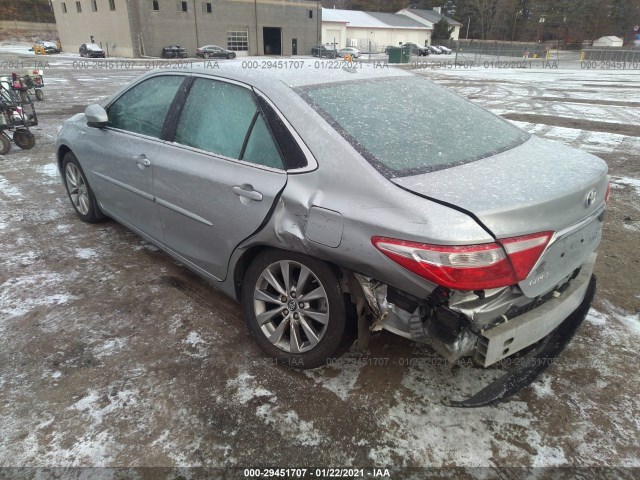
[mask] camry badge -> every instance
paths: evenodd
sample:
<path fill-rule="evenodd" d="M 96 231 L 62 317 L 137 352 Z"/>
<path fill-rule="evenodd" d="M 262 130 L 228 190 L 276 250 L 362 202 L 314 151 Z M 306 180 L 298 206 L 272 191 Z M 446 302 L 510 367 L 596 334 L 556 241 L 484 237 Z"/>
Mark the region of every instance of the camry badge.
<path fill-rule="evenodd" d="M 587 208 L 591 207 L 594 203 L 597 197 L 597 191 L 594 189 L 588 193 L 585 199 L 585 208 Z"/>

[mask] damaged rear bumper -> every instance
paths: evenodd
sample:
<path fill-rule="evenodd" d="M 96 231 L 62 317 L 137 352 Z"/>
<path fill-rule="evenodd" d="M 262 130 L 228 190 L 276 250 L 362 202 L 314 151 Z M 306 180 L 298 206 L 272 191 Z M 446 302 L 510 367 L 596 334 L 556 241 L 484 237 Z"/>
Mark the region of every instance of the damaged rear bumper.
<path fill-rule="evenodd" d="M 372 319 L 370 330 L 385 329 L 413 340 L 429 344 L 437 352 L 453 363 L 463 356 L 473 355 L 478 364 L 487 367 L 530 347 L 530 351 L 518 358 L 518 366 L 467 400 L 461 401 L 447 401 L 447 405 L 459 407 L 475 407 L 487 405 L 507 398 L 530 384 L 548 367 L 567 345 L 588 313 L 595 293 L 596 283 L 593 271 L 597 254 L 594 253 L 571 278 L 544 296 L 544 301 L 524 306 L 525 312 L 508 317 L 504 314 L 488 328 L 479 330 L 472 328 L 468 318 L 451 311 L 447 306 L 447 296 L 440 295 L 441 303 L 406 304 L 401 308 L 393 302 L 397 302 L 397 294 L 392 295 L 388 286 L 355 274 L 369 307 Z M 457 315 L 461 325 L 442 334 L 435 325 L 443 326 L 440 317 L 443 311 L 447 315 Z"/>
<path fill-rule="evenodd" d="M 591 275 L 586 288 L 585 295 L 578 307 L 552 332 L 533 349 L 520 359 L 518 367 L 510 371 L 468 399 L 460 401 L 444 400 L 445 405 L 456 407 L 470 408 L 486 406 L 505 400 L 532 383 L 550 366 L 571 340 L 586 317 L 588 313 L 596 291 L 596 277 Z"/>

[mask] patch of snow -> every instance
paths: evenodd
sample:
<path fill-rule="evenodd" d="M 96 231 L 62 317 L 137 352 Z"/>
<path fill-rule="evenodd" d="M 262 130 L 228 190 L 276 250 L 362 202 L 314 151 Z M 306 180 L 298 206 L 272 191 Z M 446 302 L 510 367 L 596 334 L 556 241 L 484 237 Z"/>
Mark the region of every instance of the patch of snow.
<path fill-rule="evenodd" d="M 95 256 L 97 255 L 97 251 L 91 248 L 76 248 L 75 251 L 75 255 L 77 258 L 84 259 L 90 259 Z"/>
<path fill-rule="evenodd" d="M 260 406 L 256 409 L 256 415 L 264 421 L 264 423 L 277 429 L 284 438 L 291 438 L 300 445 L 305 446 L 318 446 L 323 441 L 324 436 L 318 429 L 314 427 L 314 422 L 310 422 L 300 419 L 297 413 L 291 410 L 284 413 L 280 412 L 278 407 L 267 403 Z"/>
<path fill-rule="evenodd" d="M 184 353 L 190 356 L 196 358 L 203 358 L 207 356 L 208 350 L 207 348 L 208 342 L 205 342 L 197 332 L 191 331 L 183 342 L 189 346 L 191 350 Z"/>
<path fill-rule="evenodd" d="M 227 387 L 236 389 L 234 396 L 236 400 L 242 404 L 245 404 L 254 398 L 267 397 L 273 397 L 274 395 L 272 392 L 260 386 L 257 382 L 254 376 L 247 373 L 241 373 L 238 377 L 227 381 Z"/>
<path fill-rule="evenodd" d="M 4 177 L 0 175 L 0 194 L 1 194 L 7 197 L 14 198 L 18 198 L 22 197 L 22 193 L 16 186 L 12 184 Z"/>
<path fill-rule="evenodd" d="M 348 363 L 338 366 L 324 367 L 311 370 L 304 370 L 303 372 L 308 378 L 312 379 L 315 383 L 332 392 L 341 400 L 346 401 L 352 392 L 355 386 L 365 362 L 355 362 L 352 364 Z"/>
<path fill-rule="evenodd" d="M 635 178 L 627 177 L 620 177 L 612 176 L 611 179 L 612 186 L 619 188 L 622 186 L 627 186 L 632 187 L 635 191 L 636 195 L 640 196 L 640 180 Z"/>

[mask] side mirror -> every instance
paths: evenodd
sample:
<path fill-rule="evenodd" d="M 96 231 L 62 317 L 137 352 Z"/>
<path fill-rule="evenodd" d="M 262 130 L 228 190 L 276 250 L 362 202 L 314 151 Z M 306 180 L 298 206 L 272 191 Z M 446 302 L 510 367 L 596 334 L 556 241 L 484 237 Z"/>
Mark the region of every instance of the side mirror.
<path fill-rule="evenodd" d="M 89 127 L 99 128 L 103 128 L 107 126 L 108 122 L 108 117 L 107 113 L 103 107 L 97 104 L 89 105 L 85 110 L 85 116 L 87 123 Z"/>

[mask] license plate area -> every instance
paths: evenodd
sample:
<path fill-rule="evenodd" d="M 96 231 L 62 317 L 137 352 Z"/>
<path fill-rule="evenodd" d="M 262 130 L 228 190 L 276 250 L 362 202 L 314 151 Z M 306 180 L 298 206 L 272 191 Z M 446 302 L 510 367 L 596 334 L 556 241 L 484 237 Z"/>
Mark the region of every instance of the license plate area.
<path fill-rule="evenodd" d="M 595 215 L 590 221 L 575 231 L 559 236 L 547 250 L 532 271 L 528 278 L 518 284 L 524 294 L 531 298 L 537 297 L 546 293 L 569 275 L 574 270 L 582 265 L 597 248 L 602 238 L 602 232 L 603 224 L 601 215 Z"/>

